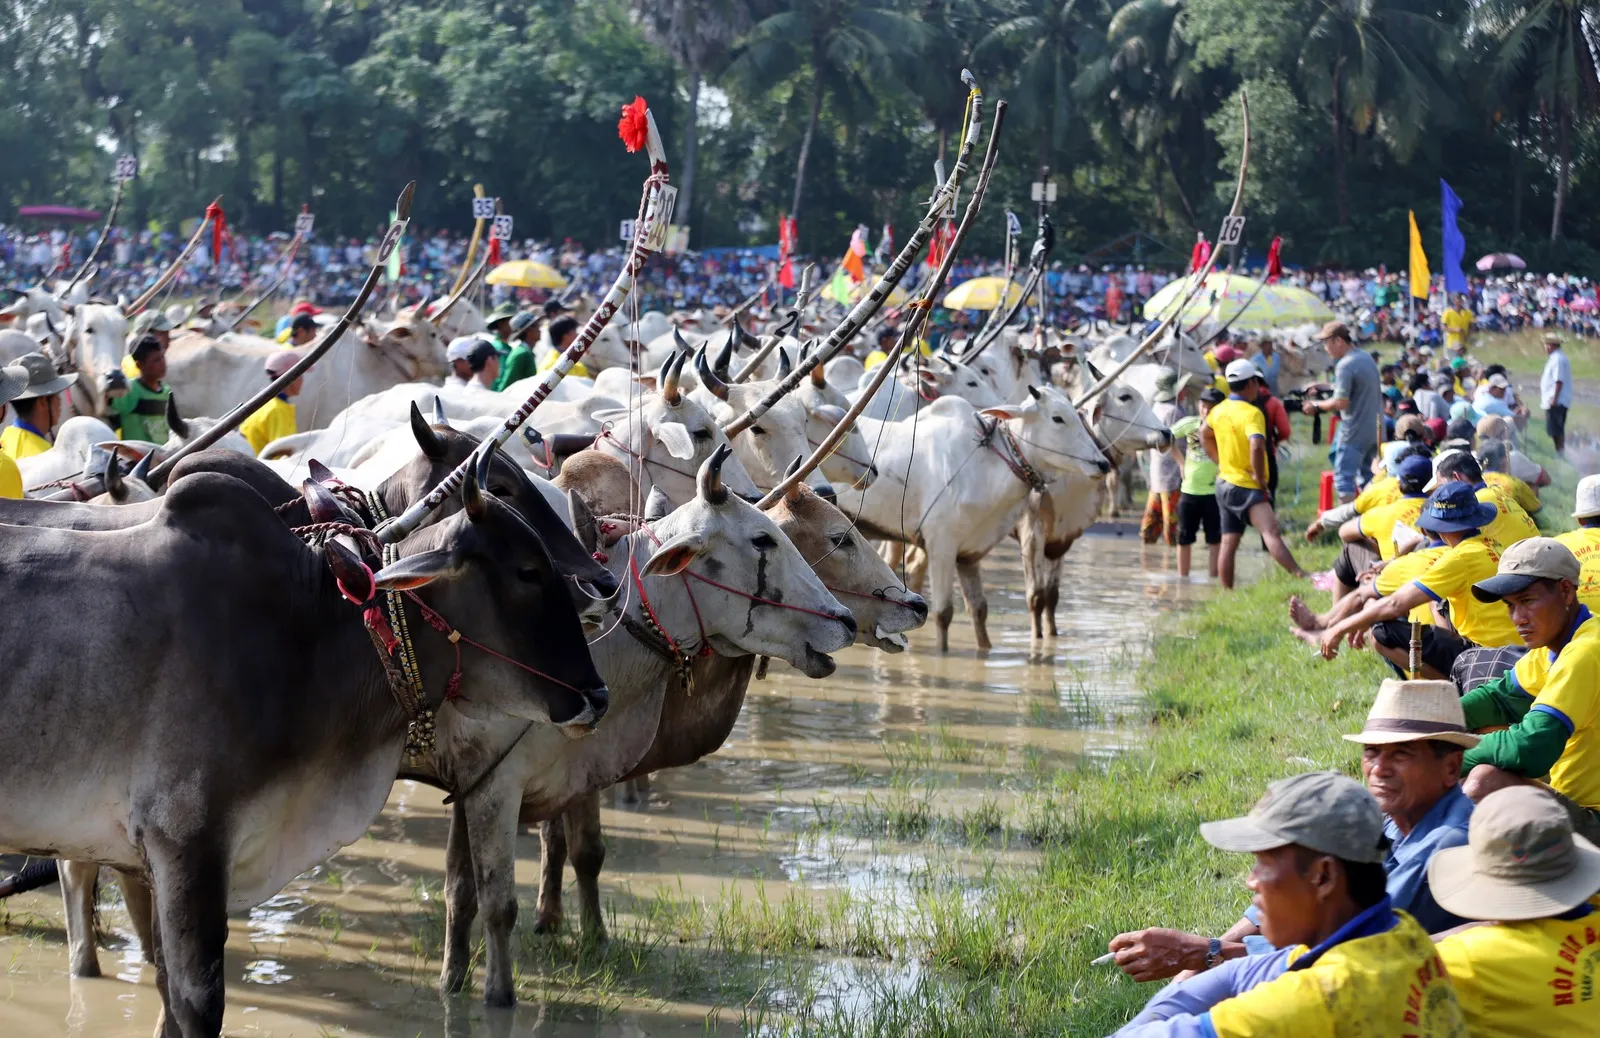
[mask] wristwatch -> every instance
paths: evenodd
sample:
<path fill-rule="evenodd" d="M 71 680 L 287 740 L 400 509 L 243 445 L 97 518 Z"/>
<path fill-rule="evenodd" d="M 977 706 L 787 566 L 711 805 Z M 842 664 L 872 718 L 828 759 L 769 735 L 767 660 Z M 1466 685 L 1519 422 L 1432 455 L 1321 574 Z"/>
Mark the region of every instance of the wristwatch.
<path fill-rule="evenodd" d="M 1223 963 L 1222 948 L 1223 944 L 1220 938 L 1213 937 L 1209 939 L 1204 968 L 1208 970 Z"/>

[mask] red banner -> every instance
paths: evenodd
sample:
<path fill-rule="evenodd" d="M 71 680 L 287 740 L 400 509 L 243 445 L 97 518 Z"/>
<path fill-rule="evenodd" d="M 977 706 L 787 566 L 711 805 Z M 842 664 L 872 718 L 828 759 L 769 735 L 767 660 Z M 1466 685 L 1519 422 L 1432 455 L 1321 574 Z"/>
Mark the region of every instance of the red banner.
<path fill-rule="evenodd" d="M 1283 272 L 1280 255 L 1281 245 L 1281 236 L 1275 236 L 1272 240 L 1270 245 L 1266 263 L 1266 280 L 1268 284 L 1276 283 L 1282 276 Z"/>

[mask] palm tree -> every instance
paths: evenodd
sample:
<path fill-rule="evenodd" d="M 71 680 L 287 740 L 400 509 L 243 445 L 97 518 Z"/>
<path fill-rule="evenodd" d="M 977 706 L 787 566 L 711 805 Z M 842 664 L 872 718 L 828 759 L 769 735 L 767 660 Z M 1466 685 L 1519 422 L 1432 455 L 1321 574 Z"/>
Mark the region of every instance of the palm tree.
<path fill-rule="evenodd" d="M 1074 110 L 1072 89 L 1082 49 L 1099 41 L 1104 20 L 1101 0 L 1011 0 L 1003 5 L 1005 16 L 978 45 L 977 53 L 1011 52 L 1019 57 L 1015 66 L 1018 112 L 1039 136 L 1039 160 L 1042 165 L 1053 166 L 1055 140 L 1065 136 Z"/>
<path fill-rule="evenodd" d="M 1074 83 L 1074 93 L 1086 104 L 1099 109 L 1129 149 L 1152 160 L 1160 203 L 1159 183 L 1162 169 L 1170 177 L 1190 225 L 1199 225 L 1196 213 L 1183 184 L 1174 155 L 1174 143 L 1204 141 L 1204 112 L 1201 102 L 1206 89 L 1204 73 L 1192 62 L 1194 47 L 1181 30 L 1180 19 L 1186 0 L 1130 0 L 1115 12 L 1106 31 L 1107 49 L 1088 62 Z"/>
<path fill-rule="evenodd" d="M 1550 236 L 1551 245 L 1560 241 L 1571 170 L 1571 141 L 1576 126 L 1589 120 L 1600 101 L 1600 75 L 1597 71 L 1594 47 L 1600 43 L 1591 30 L 1600 16 L 1600 3 L 1595 0 L 1485 0 L 1475 11 L 1475 28 L 1495 42 L 1494 79 L 1502 85 L 1531 81 L 1531 94 L 1543 120 L 1555 133 L 1558 166 Z"/>
<path fill-rule="evenodd" d="M 848 114 L 866 115 L 880 83 L 899 82 L 898 62 L 921 47 L 927 39 L 926 27 L 914 18 L 891 9 L 892 0 L 794 0 L 784 9 L 758 22 L 727 68 L 726 77 L 754 93 L 766 93 L 785 81 L 807 96 L 807 115 L 799 151 L 790 216 L 799 217 L 809 157 L 825 98 L 830 98 Z"/>
<path fill-rule="evenodd" d="M 1408 158 L 1428 125 L 1427 116 L 1450 108 L 1450 93 L 1443 76 L 1453 66 L 1457 42 L 1452 28 L 1432 14 L 1427 0 L 1320 0 L 1298 54 L 1299 83 L 1310 100 L 1326 109 L 1330 118 L 1339 224 L 1346 227 L 1350 216 L 1346 153 L 1352 134 L 1361 137 L 1381 128 L 1401 159 Z"/>
<path fill-rule="evenodd" d="M 731 44 L 750 27 L 750 11 L 744 0 L 635 0 L 635 7 L 648 34 L 689 72 L 689 116 L 685 130 L 684 160 L 679 182 L 678 210 L 680 223 L 691 222 L 697 151 L 697 121 L 699 97 L 703 81 L 717 72 L 725 62 Z"/>

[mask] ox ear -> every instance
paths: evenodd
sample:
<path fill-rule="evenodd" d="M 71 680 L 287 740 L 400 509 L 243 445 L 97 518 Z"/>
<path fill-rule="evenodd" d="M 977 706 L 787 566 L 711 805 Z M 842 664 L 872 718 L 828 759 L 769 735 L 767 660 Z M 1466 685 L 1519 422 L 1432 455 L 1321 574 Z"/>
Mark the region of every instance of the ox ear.
<path fill-rule="evenodd" d="M 641 574 L 647 576 L 669 576 L 679 574 L 705 550 L 705 540 L 701 534 L 685 534 L 662 545 L 641 569 Z"/>
<path fill-rule="evenodd" d="M 672 457 L 682 460 L 693 456 L 694 450 L 692 438 L 685 425 L 678 422 L 663 422 L 654 427 L 654 434 Z"/>
<path fill-rule="evenodd" d="M 446 445 L 424 418 L 414 400 L 410 407 L 410 423 L 415 438 L 424 455 L 434 462 L 443 459 L 447 451 Z"/>
<path fill-rule="evenodd" d="M 594 553 L 600 549 L 600 531 L 599 524 L 590 508 L 580 495 L 570 491 L 566 496 L 571 527 L 586 552 Z"/>
<path fill-rule="evenodd" d="M 376 588 L 384 590 L 409 590 L 422 587 L 438 579 L 454 575 L 458 568 L 454 553 L 447 549 L 436 549 L 403 558 L 392 564 L 381 569 L 373 578 Z"/>
<path fill-rule="evenodd" d="M 1021 417 L 1025 414 L 1027 409 L 1025 405 L 1015 404 L 1007 404 L 983 409 L 980 414 L 1003 421 Z"/>
<path fill-rule="evenodd" d="M 354 552 L 336 538 L 330 538 L 324 545 L 325 557 L 344 594 L 353 601 L 363 604 L 372 598 L 376 590 L 374 574 Z"/>

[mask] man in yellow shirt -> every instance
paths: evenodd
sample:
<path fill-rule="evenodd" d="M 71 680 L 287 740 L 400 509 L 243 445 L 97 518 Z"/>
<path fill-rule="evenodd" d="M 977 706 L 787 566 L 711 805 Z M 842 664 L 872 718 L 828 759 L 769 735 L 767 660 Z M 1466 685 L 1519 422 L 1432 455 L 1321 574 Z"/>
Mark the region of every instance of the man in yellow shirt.
<path fill-rule="evenodd" d="M 1556 539 L 1573 552 L 1581 567 L 1581 575 L 1578 590 L 1579 601 L 1593 610 L 1600 609 L 1600 474 L 1582 478 L 1577 487 L 1573 518 L 1578 521 L 1580 529 L 1557 535 Z"/>
<path fill-rule="evenodd" d="M 45 453 L 53 446 L 53 432 L 60 420 L 61 408 L 60 394 L 72 385 L 77 375 L 58 375 L 53 363 L 41 353 L 30 353 L 18 359 L 17 365 L 27 372 L 28 384 L 22 392 L 16 395 L 11 406 L 15 416 L 13 422 L 0 433 L 0 450 L 14 461 Z"/>
<path fill-rule="evenodd" d="M 1430 602 L 1448 606 L 1451 631 L 1436 625 L 1423 631 L 1423 676 L 1432 679 L 1454 679 L 1453 670 L 1470 648 L 1514 646 L 1520 641 L 1505 611 L 1487 606 L 1473 595 L 1473 584 L 1494 574 L 1499 564 L 1499 548 L 1484 536 L 1481 527 L 1494 518 L 1494 508 L 1479 501 L 1469 485 L 1449 481 L 1430 495 L 1417 522 L 1420 529 L 1439 538 L 1449 548 L 1420 576 L 1391 595 L 1366 605 L 1360 612 L 1331 626 L 1322 636 L 1319 647 L 1325 659 L 1334 659 L 1344 637 L 1371 628 L 1375 649 L 1403 673 L 1408 664 L 1410 631 L 1404 619 L 1413 608 Z"/>
<path fill-rule="evenodd" d="M 1509 672 L 1468 692 L 1461 701 L 1470 728 L 1508 726 L 1490 733 L 1464 757 L 1465 792 L 1477 802 L 1499 789 L 1536 782 L 1547 775 L 1550 789 L 1571 814 L 1574 832 L 1600 843 L 1600 623 L 1576 597 L 1580 568 L 1572 552 L 1553 538 L 1533 538 L 1506 550 L 1495 576 L 1476 583 L 1473 595 L 1506 610 L 1528 651 Z"/>
<path fill-rule="evenodd" d="M 1465 348 L 1466 336 L 1473 326 L 1474 316 L 1467 305 L 1465 297 L 1458 295 L 1453 306 L 1446 310 L 1441 317 L 1440 324 L 1445 333 L 1445 349 Z"/>
<path fill-rule="evenodd" d="M 292 435 L 298 431 L 295 405 L 291 401 L 302 389 L 304 378 L 303 373 L 244 421 L 240 427 L 240 433 L 246 438 L 258 456 L 269 443 L 282 437 Z M 264 364 L 269 383 L 281 377 L 300 359 L 300 354 L 286 349 L 270 356 Z"/>
<path fill-rule="evenodd" d="M 0 420 L 4 419 L 8 409 L 7 404 L 27 388 L 29 381 L 28 370 L 18 365 L 0 366 Z M 21 499 L 24 495 L 20 471 L 14 459 L 0 450 L 0 498 Z"/>
<path fill-rule="evenodd" d="M 1208 964 L 1204 973 L 1164 988 L 1115 1038 L 1263 1038 L 1267 1036 L 1465 1036 L 1462 1014 L 1433 942 L 1411 915 L 1394 909 L 1386 892 L 1384 816 L 1376 800 L 1359 783 L 1337 772 L 1317 772 L 1275 781 L 1246 817 L 1202 824 L 1201 836 L 1222 850 L 1255 854 L 1256 864 L 1246 884 L 1260 915 L 1261 935 L 1281 951 Z"/>
<path fill-rule="evenodd" d="M 1600 1035 L 1600 922 L 1595 895 L 1600 889 L 1600 848 L 1573 832 L 1566 812 L 1549 795 L 1529 785 L 1497 791 L 1484 798 L 1471 816 L 1467 846 L 1439 850 L 1429 862 L 1429 882 L 1436 900 L 1451 913 L 1485 922 L 1458 929 L 1438 944 L 1438 953 L 1446 967 L 1470 1033 L 1498 1038 L 1593 1038 Z"/>
<path fill-rule="evenodd" d="M 1463 450 L 1444 451 L 1435 460 L 1435 486 L 1442 486 L 1449 482 L 1458 482 L 1471 487 L 1479 501 L 1494 506 L 1497 515 L 1484 526 L 1484 534 L 1502 548 L 1539 534 L 1537 524 L 1514 500 L 1510 494 L 1499 488 L 1484 483 L 1482 467 L 1470 452 Z"/>
<path fill-rule="evenodd" d="M 1224 372 L 1230 389 L 1228 398 L 1211 409 L 1201 429 L 1201 442 L 1208 456 L 1218 463 L 1216 497 L 1221 520 L 1219 571 L 1224 588 L 1234 587 L 1235 559 L 1244 531 L 1254 526 L 1275 561 L 1295 577 L 1307 576 L 1283 541 L 1270 497 L 1264 488 L 1268 485 L 1268 468 L 1265 413 L 1253 403 L 1260 392 L 1260 372 L 1254 363 L 1244 358 L 1232 361 Z"/>

